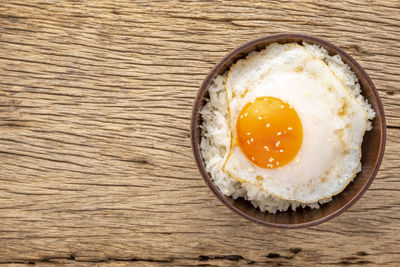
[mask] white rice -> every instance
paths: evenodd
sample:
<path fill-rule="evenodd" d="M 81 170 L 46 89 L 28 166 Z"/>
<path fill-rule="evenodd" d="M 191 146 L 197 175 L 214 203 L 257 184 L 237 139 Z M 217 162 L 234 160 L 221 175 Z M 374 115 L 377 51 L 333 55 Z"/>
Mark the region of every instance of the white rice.
<path fill-rule="evenodd" d="M 230 178 L 228 174 L 222 171 L 222 168 L 229 151 L 231 135 L 230 137 L 228 109 L 225 87 L 227 71 L 224 75 L 217 76 L 209 88 L 209 98 L 206 104 L 201 111 L 203 122 L 202 127 L 202 135 L 200 147 L 201 151 L 206 167 L 206 171 L 210 173 L 213 181 L 222 193 L 235 199 L 241 197 L 251 202 L 254 207 L 258 208 L 263 212 L 267 211 L 271 213 L 278 211 L 285 211 L 290 208 L 295 211 L 298 206 L 304 207 L 319 208 L 320 204 L 328 202 L 332 200 L 332 198 L 322 200 L 314 203 L 302 204 L 295 201 L 282 200 L 271 195 L 253 185 L 239 182 Z M 367 112 L 369 121 L 367 130 L 371 129 L 371 120 L 375 117 L 375 113 L 369 103 L 361 94 L 361 89 L 357 78 L 348 65 L 344 63 L 339 55 L 329 56 L 328 52 L 320 46 L 303 43 L 303 47 L 316 57 L 325 61 L 347 88 L 350 92 L 363 106 Z"/>

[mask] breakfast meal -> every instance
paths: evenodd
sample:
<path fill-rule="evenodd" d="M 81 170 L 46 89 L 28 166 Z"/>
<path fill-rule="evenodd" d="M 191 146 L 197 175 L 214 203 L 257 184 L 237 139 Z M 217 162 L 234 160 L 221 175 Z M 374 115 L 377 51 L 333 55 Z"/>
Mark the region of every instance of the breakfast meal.
<path fill-rule="evenodd" d="M 209 98 L 201 111 L 202 120 L 200 149 L 206 168 L 214 183 L 222 193 L 235 199 L 241 197 L 251 202 L 253 206 L 267 212 L 285 211 L 290 208 L 295 211 L 297 207 L 319 208 L 321 204 L 331 201 L 332 197 L 343 191 L 361 169 L 361 147 L 365 131 L 372 130 L 371 122 L 376 114 L 368 102 L 361 94 L 361 89 L 356 76 L 338 55 L 331 56 L 324 48 L 303 42 L 301 45 L 296 43 L 281 44 L 275 43 L 268 45 L 264 50 L 252 52 L 232 65 L 227 72 L 216 77 L 209 88 Z"/>

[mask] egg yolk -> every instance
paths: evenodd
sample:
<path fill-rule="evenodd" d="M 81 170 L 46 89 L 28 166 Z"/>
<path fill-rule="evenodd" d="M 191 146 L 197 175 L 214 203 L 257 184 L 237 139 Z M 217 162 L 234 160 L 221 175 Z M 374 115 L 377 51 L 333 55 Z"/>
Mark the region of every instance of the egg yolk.
<path fill-rule="evenodd" d="M 280 99 L 272 97 L 260 97 L 248 103 L 244 106 L 239 114 L 236 125 L 237 141 L 240 148 L 249 161 L 259 167 L 272 169 L 284 166 L 293 160 L 301 147 L 303 136 L 303 131 L 301 121 L 297 113 L 294 108 Z"/>

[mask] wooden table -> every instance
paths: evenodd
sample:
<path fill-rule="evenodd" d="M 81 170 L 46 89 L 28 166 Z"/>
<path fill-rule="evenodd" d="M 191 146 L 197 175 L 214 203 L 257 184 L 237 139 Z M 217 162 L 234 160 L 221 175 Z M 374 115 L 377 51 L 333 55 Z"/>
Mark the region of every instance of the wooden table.
<path fill-rule="evenodd" d="M 399 0 L 330 2 L 326 1 L 277 1 L 269 2 L 235 1 L 230 2 L 198 1 L 41 1 L 5 0 L 0 3 L 0 263 L 20 265 L 34 263 L 47 266 L 56 263 L 76 265 L 123 266 L 176 266 L 183 265 L 226 266 L 261 265 L 286 266 L 366 264 L 399 266 L 400 262 L 400 114 L 400 4 Z M 379 91 L 387 115 L 388 137 L 386 152 L 380 172 L 369 190 L 348 212 L 326 223 L 307 229 L 286 231 L 268 228 L 249 221 L 230 211 L 215 198 L 200 176 L 193 159 L 189 139 L 189 125 L 193 100 L 201 82 L 212 66 L 229 50 L 253 38 L 280 32 L 293 32 L 311 34 L 325 39 L 343 48 L 365 67 Z"/>

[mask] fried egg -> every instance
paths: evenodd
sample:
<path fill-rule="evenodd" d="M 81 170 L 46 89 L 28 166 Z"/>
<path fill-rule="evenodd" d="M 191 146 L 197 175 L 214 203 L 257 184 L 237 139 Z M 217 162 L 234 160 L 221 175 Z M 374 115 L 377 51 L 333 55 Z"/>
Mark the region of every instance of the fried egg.
<path fill-rule="evenodd" d="M 354 177 L 360 165 L 362 139 L 367 126 L 367 117 L 365 109 L 348 91 L 346 87 L 324 62 L 312 55 L 301 46 L 296 44 L 272 44 L 263 51 L 249 54 L 246 59 L 239 60 L 231 69 L 226 80 L 226 88 L 231 136 L 230 149 L 222 169 L 232 178 L 241 182 L 255 185 L 278 198 L 306 203 L 314 202 L 339 194 Z"/>

